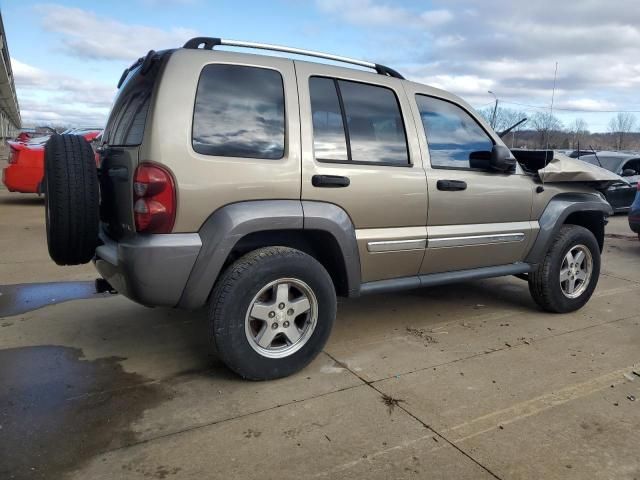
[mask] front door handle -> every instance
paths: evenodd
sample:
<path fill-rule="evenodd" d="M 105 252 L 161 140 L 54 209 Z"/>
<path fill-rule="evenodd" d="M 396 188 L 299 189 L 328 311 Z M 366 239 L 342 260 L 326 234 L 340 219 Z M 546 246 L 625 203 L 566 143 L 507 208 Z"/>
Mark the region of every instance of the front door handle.
<path fill-rule="evenodd" d="M 458 180 L 437 180 L 437 189 L 443 191 L 459 191 L 466 190 L 467 186 L 466 182 Z"/>
<path fill-rule="evenodd" d="M 350 178 L 342 176 L 326 175 L 313 175 L 312 180 L 312 186 L 316 187 L 335 188 L 346 187 L 350 185 Z"/>

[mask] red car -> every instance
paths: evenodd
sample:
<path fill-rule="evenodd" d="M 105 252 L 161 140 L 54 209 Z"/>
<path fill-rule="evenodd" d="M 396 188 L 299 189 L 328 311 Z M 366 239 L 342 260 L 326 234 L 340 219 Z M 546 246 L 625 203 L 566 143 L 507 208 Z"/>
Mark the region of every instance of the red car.
<path fill-rule="evenodd" d="M 31 193 L 42 193 L 42 182 L 44 174 L 44 146 L 49 137 L 44 137 L 34 138 L 26 142 L 17 140 L 7 142 L 10 148 L 9 165 L 3 169 L 2 180 L 7 189 L 12 192 Z M 80 134 L 89 142 L 93 141 L 102 131 L 99 129 L 76 129 L 68 133 Z"/>

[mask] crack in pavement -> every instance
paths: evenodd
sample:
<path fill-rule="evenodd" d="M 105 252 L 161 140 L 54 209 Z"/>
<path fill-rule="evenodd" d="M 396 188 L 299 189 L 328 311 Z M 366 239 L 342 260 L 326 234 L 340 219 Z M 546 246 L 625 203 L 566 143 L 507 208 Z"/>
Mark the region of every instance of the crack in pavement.
<path fill-rule="evenodd" d="M 495 479 L 500 480 L 502 479 L 472 456 L 447 438 L 441 433 L 436 430 L 411 412 L 404 406 L 402 406 L 398 401 L 394 406 L 401 410 L 435 435 L 443 440 L 452 447 L 480 467 Z M 371 382 L 367 381 L 347 366 L 345 366 L 346 369 L 361 380 L 368 386 L 381 395 L 381 398 L 384 398 L 386 394 L 379 389 Z M 337 363 L 339 361 L 328 353 L 326 354 Z M 400 445 L 399 448 L 407 448 Z"/>

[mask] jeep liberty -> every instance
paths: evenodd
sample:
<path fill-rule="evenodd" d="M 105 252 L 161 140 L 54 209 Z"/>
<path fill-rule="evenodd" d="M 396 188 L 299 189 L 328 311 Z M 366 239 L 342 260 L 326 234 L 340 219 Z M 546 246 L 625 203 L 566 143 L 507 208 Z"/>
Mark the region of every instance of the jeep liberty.
<path fill-rule="evenodd" d="M 606 220 L 612 209 L 598 190 L 599 168 L 573 182 L 562 162 L 572 160 L 553 158 L 532 169 L 531 152 L 511 152 L 487 123 L 463 100 L 447 92 L 404 79 L 399 73 L 383 65 L 293 48 L 201 37 L 175 49 L 149 53 L 123 72 L 98 153 L 98 167 L 89 143 L 77 135 L 53 135 L 46 147 L 46 217 L 49 254 L 60 266 L 94 262 L 104 284 L 142 305 L 196 309 L 207 306 L 212 347 L 228 367 L 246 379 L 272 379 L 292 374 L 307 365 L 326 345 L 336 314 L 336 296 L 350 297 L 513 274 L 527 280 L 532 297 L 543 310 L 560 313 L 574 311 L 589 301 L 598 281 Z M 219 49 L 223 45 L 284 52 L 296 55 L 295 59 Z M 330 59 L 333 65 L 297 60 L 302 56 Z"/>

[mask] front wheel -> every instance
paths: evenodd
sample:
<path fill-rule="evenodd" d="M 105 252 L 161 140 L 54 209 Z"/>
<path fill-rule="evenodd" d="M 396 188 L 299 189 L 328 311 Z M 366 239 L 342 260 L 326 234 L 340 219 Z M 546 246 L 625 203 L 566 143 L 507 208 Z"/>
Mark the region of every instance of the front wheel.
<path fill-rule="evenodd" d="M 209 319 L 211 327 L 211 338 L 218 355 L 227 366 L 244 378 L 255 380 L 273 379 L 289 375 L 301 369 L 314 359 L 324 346 L 330 334 L 336 313 L 336 294 L 331 278 L 322 265 L 312 257 L 300 251 L 285 247 L 267 247 L 250 252 L 239 259 L 224 272 L 213 291 L 209 307 Z"/>
<path fill-rule="evenodd" d="M 535 302 L 547 311 L 558 313 L 567 313 L 581 308 L 591 297 L 597 285 L 600 271 L 600 250 L 596 239 L 592 232 L 583 227 L 575 225 L 564 225 L 551 246 L 544 260 L 537 269 L 529 274 L 529 290 Z"/>

